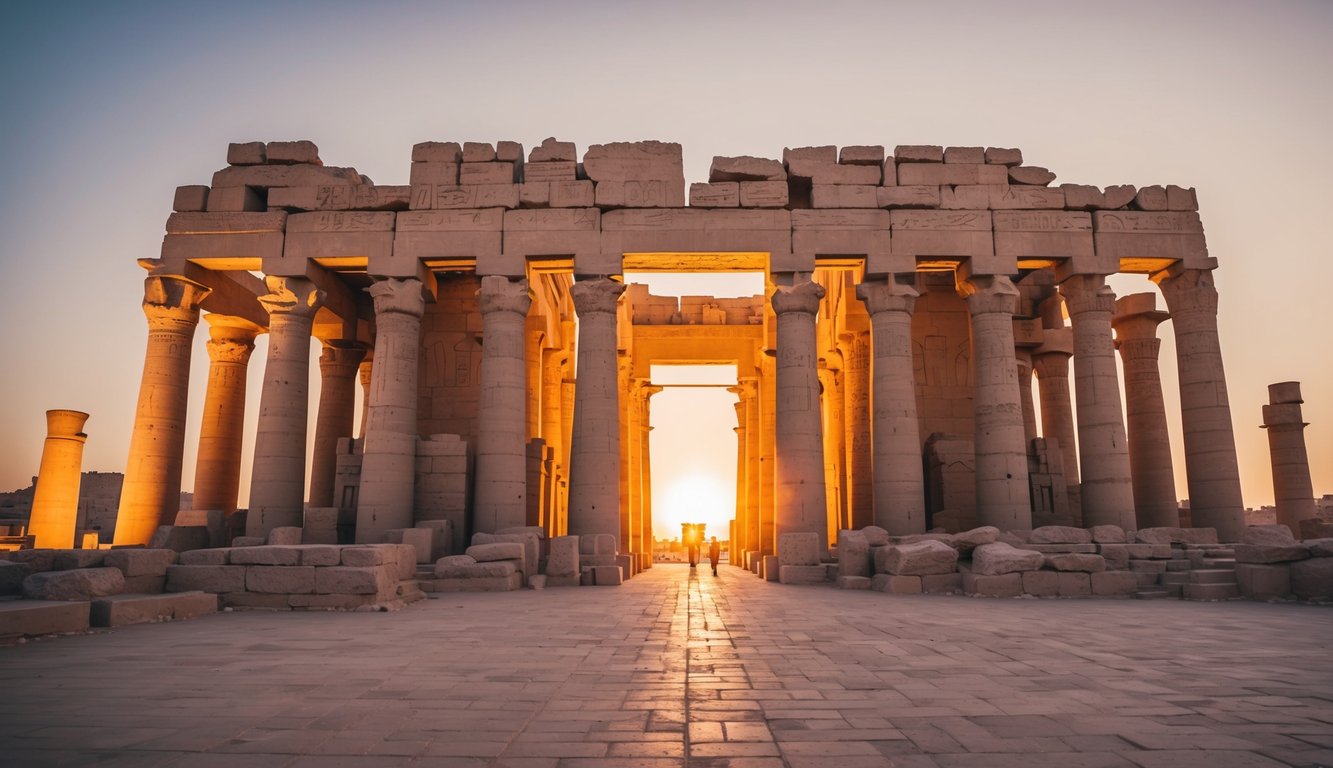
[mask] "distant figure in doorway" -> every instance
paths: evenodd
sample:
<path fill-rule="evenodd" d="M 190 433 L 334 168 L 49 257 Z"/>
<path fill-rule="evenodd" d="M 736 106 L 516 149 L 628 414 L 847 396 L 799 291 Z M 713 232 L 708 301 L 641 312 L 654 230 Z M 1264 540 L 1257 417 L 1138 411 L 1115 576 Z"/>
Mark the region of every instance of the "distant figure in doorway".
<path fill-rule="evenodd" d="M 715 536 L 710 539 L 708 556 L 712 567 L 713 576 L 718 576 L 718 566 L 720 559 L 720 545 Z"/>
<path fill-rule="evenodd" d="M 699 560 L 700 547 L 698 542 L 691 541 L 691 542 L 687 544 L 687 550 L 690 568 L 695 568 Z"/>

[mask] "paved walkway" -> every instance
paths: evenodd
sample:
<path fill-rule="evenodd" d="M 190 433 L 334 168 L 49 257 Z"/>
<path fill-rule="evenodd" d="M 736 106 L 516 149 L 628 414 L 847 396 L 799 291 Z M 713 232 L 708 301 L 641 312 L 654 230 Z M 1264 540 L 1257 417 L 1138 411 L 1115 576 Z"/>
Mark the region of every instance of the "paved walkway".
<path fill-rule="evenodd" d="M 727 566 L 716 580 L 706 570 L 663 564 L 618 589 L 590 588 L 443 596 L 392 614 L 236 613 L 0 648 L 0 765 L 270 768 L 422 767 L 600 768 L 864 766 L 1026 768 L 1246 768 L 1333 765 L 1333 610 L 1310 606 L 1162 601 L 1050 601 L 891 595 L 772 585 Z"/>

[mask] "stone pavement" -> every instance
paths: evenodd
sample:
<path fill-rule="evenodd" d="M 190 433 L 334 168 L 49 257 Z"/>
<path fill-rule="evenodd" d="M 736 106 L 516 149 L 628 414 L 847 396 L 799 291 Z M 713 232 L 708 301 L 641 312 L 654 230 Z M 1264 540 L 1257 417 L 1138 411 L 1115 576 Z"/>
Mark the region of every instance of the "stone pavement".
<path fill-rule="evenodd" d="M 660 565 L 621 587 L 445 595 L 391 614 L 234 613 L 0 648 L 0 765 L 271 768 L 443 767 L 608 768 L 835 766 L 1086 768 L 1333 766 L 1333 610 L 1322 606 L 1160 601 L 980 599 L 779 586 L 723 565 L 720 579 L 679 565 Z"/>

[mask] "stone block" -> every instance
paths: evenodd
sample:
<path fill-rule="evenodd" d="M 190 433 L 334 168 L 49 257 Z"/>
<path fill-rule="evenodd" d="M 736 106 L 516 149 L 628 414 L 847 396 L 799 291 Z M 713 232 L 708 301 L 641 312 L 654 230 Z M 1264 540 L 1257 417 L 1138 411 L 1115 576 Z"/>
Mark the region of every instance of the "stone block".
<path fill-rule="evenodd" d="M 905 163 L 900 161 L 897 168 L 897 181 L 900 186 L 921 185 L 1003 185 L 1010 182 L 1004 166 L 977 164 L 965 165 L 961 164 Z"/>
<path fill-rule="evenodd" d="M 787 181 L 787 174 L 783 163 L 772 159 L 744 156 L 733 157 L 715 156 L 712 161 L 709 172 L 709 183 L 723 182 L 770 181 Z"/>
<path fill-rule="evenodd" d="M 624 572 L 621 566 L 618 565 L 606 566 L 599 565 L 591 567 L 593 582 L 593 586 L 618 586 L 622 584 L 624 580 Z"/>
<path fill-rule="evenodd" d="M 176 562 L 181 565 L 227 565 L 232 548 L 220 548 L 216 549 L 201 549 L 178 553 Z"/>
<path fill-rule="evenodd" d="M 299 547 L 265 545 L 233 550 L 229 558 L 230 565 L 239 565 L 295 566 L 300 564 L 301 558 L 301 551 Z"/>
<path fill-rule="evenodd" d="M 126 576 L 122 594 L 158 594 L 164 591 L 166 579 L 165 575 L 152 575 Z"/>
<path fill-rule="evenodd" d="M 338 566 L 341 561 L 341 547 L 336 545 L 314 544 L 304 544 L 295 548 L 299 553 L 300 557 L 299 564 L 306 566 Z"/>
<path fill-rule="evenodd" d="M 1016 148 L 1002 148 L 988 147 L 985 151 L 985 162 L 989 164 L 1008 166 L 1018 166 L 1022 164 L 1023 160 L 1021 150 Z"/>
<path fill-rule="evenodd" d="M 1278 524 L 1274 525 L 1247 526 L 1242 533 L 1240 544 L 1276 547 L 1288 546 L 1294 543 L 1295 539 L 1291 531 L 1286 525 Z"/>
<path fill-rule="evenodd" d="M 1333 538 L 1317 538 L 1306 540 L 1304 544 L 1310 556 L 1311 557 L 1333 557 Z"/>
<path fill-rule="evenodd" d="M 789 188 L 786 181 L 741 181 L 739 185 L 739 202 L 741 207 L 752 208 L 783 208 L 789 203 Z"/>
<path fill-rule="evenodd" d="M 1092 592 L 1090 574 L 1081 572 L 1056 572 L 1058 595 L 1062 597 L 1076 597 L 1091 596 Z"/>
<path fill-rule="evenodd" d="M 1261 564 L 1304 560 L 1310 556 L 1309 550 L 1300 543 L 1292 540 L 1283 546 L 1273 546 L 1238 544 L 1234 546 L 1235 559 L 1237 563 L 1257 563 Z"/>
<path fill-rule="evenodd" d="M 341 565 L 352 567 L 368 567 L 386 564 L 390 562 L 389 554 L 387 549 L 379 546 L 370 545 L 368 546 L 344 547 L 341 552 Z"/>
<path fill-rule="evenodd" d="M 739 186 L 738 182 L 717 182 L 713 183 L 691 183 L 689 190 L 689 206 L 694 207 L 720 208 L 735 207 L 740 206 Z"/>
<path fill-rule="evenodd" d="M 488 143 L 480 142 L 464 142 L 462 148 L 462 154 L 461 158 L 464 163 L 471 163 L 488 162 L 496 160 L 497 154 L 494 146 Z"/>
<path fill-rule="evenodd" d="M 53 570 L 56 550 L 48 549 L 31 549 L 4 552 L 4 558 L 8 561 L 27 565 L 33 573 Z"/>
<path fill-rule="evenodd" d="M 90 626 L 90 604 L 86 602 L 18 600 L 0 602 L 0 637 L 24 637 L 81 632 L 87 631 Z"/>
<path fill-rule="evenodd" d="M 913 575 L 918 576 L 944 574 L 956 571 L 959 554 L 958 550 L 948 544 L 939 541 L 925 540 L 919 542 L 897 545 L 889 548 L 883 557 L 883 565 L 886 572 L 893 575 Z"/>
<path fill-rule="evenodd" d="M 265 545 L 265 540 L 263 537 L 237 536 L 231 540 L 231 547 L 235 548 L 259 546 Z"/>
<path fill-rule="evenodd" d="M 1146 560 L 1130 559 L 1128 565 L 1129 572 L 1159 574 L 1166 572 L 1166 562 L 1161 560 Z"/>
<path fill-rule="evenodd" d="M 860 529 L 860 533 L 865 537 L 867 544 L 871 547 L 883 546 L 890 543 L 890 537 L 888 531 L 881 527 L 872 525 Z"/>
<path fill-rule="evenodd" d="M 580 569 L 580 560 L 578 540 L 578 536 L 557 536 L 550 540 L 546 569 L 546 575 L 551 576 L 573 576 L 578 574 Z"/>
<path fill-rule="evenodd" d="M 264 142 L 254 141 L 256 142 L 230 143 L 227 152 L 227 164 L 236 166 L 253 165 L 263 165 L 266 161 L 266 146 Z"/>
<path fill-rule="evenodd" d="M 266 210 L 266 203 L 259 195 L 255 188 L 244 186 L 234 186 L 214 189 L 210 190 L 205 208 L 207 212 L 214 213 L 237 212 L 262 212 Z"/>
<path fill-rule="evenodd" d="M 1098 525 L 1088 529 L 1091 535 L 1091 540 L 1095 543 L 1099 544 L 1126 543 L 1127 540 L 1126 531 L 1118 526 L 1112 525 Z"/>
<path fill-rule="evenodd" d="M 302 538 L 302 528 L 294 526 L 281 526 L 276 527 L 269 531 L 266 540 L 267 545 L 299 545 L 303 543 Z"/>
<path fill-rule="evenodd" d="M 1216 528 L 1205 528 L 1154 527 L 1137 530 L 1135 537 L 1136 541 L 1140 543 L 1157 544 L 1218 544 Z"/>
<path fill-rule="evenodd" d="M 881 145 L 866 145 L 862 146 L 845 146 L 841 148 L 838 157 L 839 164 L 852 165 L 882 166 L 885 159 L 885 148 Z"/>
<path fill-rule="evenodd" d="M 217 612 L 218 599 L 215 595 L 202 592 L 184 592 L 175 594 L 152 595 L 124 594 L 94 599 L 91 604 L 90 620 L 91 626 L 108 628 L 176 619 L 188 619 Z"/>
<path fill-rule="evenodd" d="M 900 145 L 894 148 L 893 156 L 897 164 L 912 163 L 944 163 L 944 147 L 934 145 Z"/>
<path fill-rule="evenodd" d="M 577 180 L 576 162 L 571 161 L 555 161 L 547 162 L 529 163 L 523 166 L 523 182 L 528 183 L 553 182 L 573 182 Z"/>
<path fill-rule="evenodd" d="M 923 576 L 901 576 L 889 574 L 877 574 L 871 580 L 870 588 L 875 591 L 893 594 L 920 594 L 923 590 Z"/>
<path fill-rule="evenodd" d="M 837 163 L 837 147 L 833 145 L 823 145 L 821 146 L 813 146 L 793 148 L 784 148 L 782 161 L 784 166 L 788 166 L 793 162 L 810 161 L 833 164 Z"/>
<path fill-rule="evenodd" d="M 514 163 L 500 162 L 483 162 L 471 163 L 465 162 L 459 168 L 459 185 L 468 185 L 512 184 L 518 181 L 517 174 Z"/>
<path fill-rule="evenodd" d="M 207 528 L 199 526 L 160 526 L 154 533 L 150 540 L 149 549 L 170 549 L 177 552 L 182 552 L 197 549 L 207 548 L 210 542 Z"/>
<path fill-rule="evenodd" d="M 177 186 L 173 200 L 173 212 L 203 212 L 207 210 L 209 187 L 202 185 Z"/>
<path fill-rule="evenodd" d="M 980 576 L 993 576 L 1040 569 L 1044 562 L 1044 554 L 1034 551 L 1017 549 L 1008 543 L 996 542 L 979 546 L 973 551 L 971 571 Z"/>
<path fill-rule="evenodd" d="M 224 608 L 247 610 L 285 611 L 290 610 L 289 595 L 283 594 L 255 593 L 241 591 L 220 594 L 219 599 Z"/>
<path fill-rule="evenodd" d="M 1021 574 L 1024 593 L 1038 597 L 1055 597 L 1059 595 L 1059 574 L 1054 571 L 1028 571 Z"/>
<path fill-rule="evenodd" d="M 1106 196 L 1097 186 L 1070 184 L 1060 184 L 1059 190 L 1064 193 L 1066 210 L 1082 210 L 1087 211 L 1101 209 L 1106 207 Z"/>
<path fill-rule="evenodd" d="M 969 555 L 978 546 L 998 541 L 1001 533 L 998 528 L 991 526 L 982 526 L 958 533 L 953 535 L 947 543 L 957 549 L 961 555 Z"/>
<path fill-rule="evenodd" d="M 964 594 L 986 597 L 1016 597 L 1023 594 L 1023 573 L 1013 572 L 996 575 L 977 574 L 965 569 L 962 573 L 962 586 Z"/>
<path fill-rule="evenodd" d="M 948 147 L 944 149 L 943 162 L 947 164 L 986 164 L 986 150 L 982 147 Z"/>
<path fill-rule="evenodd" d="M 501 140 L 496 142 L 496 160 L 502 162 L 521 163 L 523 158 L 523 148 L 521 143 L 505 140 Z"/>
<path fill-rule="evenodd" d="M 536 162 L 565 161 L 573 162 L 577 160 L 576 145 L 572 142 L 557 141 L 554 137 L 548 137 L 530 151 L 528 159 L 530 163 Z"/>
<path fill-rule="evenodd" d="M 760 576 L 769 582 L 780 582 L 780 562 L 778 556 L 768 555 L 764 555 L 760 562 Z"/>
<path fill-rule="evenodd" d="M 871 578 L 863 576 L 838 576 L 835 581 L 835 585 L 838 589 L 861 590 L 869 590 L 871 587 Z"/>
<path fill-rule="evenodd" d="M 322 165 L 318 152 L 318 148 L 312 141 L 306 140 L 282 141 L 268 142 L 266 149 L 266 163 L 275 165 L 298 164 L 305 164 Z"/>
<path fill-rule="evenodd" d="M 828 570 L 822 565 L 783 565 L 779 567 L 779 581 L 783 584 L 801 584 L 805 585 L 814 584 L 825 584 L 828 580 Z"/>
<path fill-rule="evenodd" d="M 256 565 L 246 568 L 245 583 L 246 591 L 264 594 L 291 594 L 312 593 L 315 589 L 315 566 L 274 566 Z"/>
<path fill-rule="evenodd" d="M 179 554 L 169 549 L 119 549 L 107 551 L 103 562 L 105 566 L 119 569 L 125 577 L 146 576 L 165 576 L 167 567 L 175 563 Z M 199 552 L 218 551 L 216 550 L 194 550 Z"/>
<path fill-rule="evenodd" d="M 1032 530 L 1028 538 L 1028 543 L 1037 544 L 1087 544 L 1093 541 L 1092 531 L 1086 529 L 1066 526 L 1042 526 Z"/>
<path fill-rule="evenodd" d="M 1008 168 L 1008 180 L 1015 184 L 1022 184 L 1044 186 L 1055 180 L 1056 175 L 1045 168 L 1033 166 L 1014 166 Z"/>
<path fill-rule="evenodd" d="M 1291 590 L 1297 597 L 1308 600 L 1333 600 L 1333 558 L 1320 557 L 1294 563 L 1290 566 L 1291 572 Z"/>
<path fill-rule="evenodd" d="M 312 568 L 314 578 L 311 591 L 317 594 L 336 594 L 379 595 L 391 594 L 396 586 L 396 579 L 391 567 L 383 566 L 352 567 L 347 566 Z"/>
<path fill-rule="evenodd" d="M 1264 600 L 1289 597 L 1292 593 L 1291 584 L 1291 566 L 1283 564 L 1277 565 L 1242 563 L 1237 563 L 1235 567 L 1235 577 L 1242 596 L 1253 599 Z"/>
<path fill-rule="evenodd" d="M 452 162 L 413 162 L 409 169 L 409 181 L 411 187 L 416 188 L 427 186 L 437 186 L 454 187 L 459 184 L 460 172 L 460 165 Z"/>
<path fill-rule="evenodd" d="M 520 563 L 524 560 L 525 554 L 524 546 L 520 543 L 514 542 L 493 542 L 495 543 L 475 544 L 467 549 L 465 553 L 479 562 L 486 562 L 504 560 L 512 560 Z"/>
<path fill-rule="evenodd" d="M 1044 567 L 1056 571 L 1100 572 L 1107 569 L 1107 562 L 1103 556 L 1095 554 L 1054 554 L 1045 556 Z"/>
<path fill-rule="evenodd" d="M 425 520 L 417 522 L 415 527 L 431 532 L 432 562 L 450 553 L 452 549 L 454 536 L 453 521 L 443 519 L 439 520 Z"/>
<path fill-rule="evenodd" d="M 1188 583 L 1183 586 L 1183 597 L 1188 600 L 1205 601 L 1227 600 L 1237 598 L 1241 596 L 1238 585 L 1234 582 L 1226 583 L 1212 583 L 1204 584 Z"/>
<path fill-rule="evenodd" d="M 873 562 L 868 541 L 864 535 L 858 531 L 848 530 L 839 530 L 837 544 L 838 560 L 838 575 L 849 577 L 869 577 L 872 571 Z"/>
<path fill-rule="evenodd" d="M 820 564 L 822 557 L 819 534 L 811 532 L 781 533 L 778 542 L 778 558 L 781 566 L 814 566 Z"/>
<path fill-rule="evenodd" d="M 1136 559 L 1170 559 L 1173 555 L 1173 551 L 1171 545 L 1163 544 L 1149 544 L 1138 543 L 1125 545 L 1129 558 Z"/>
<path fill-rule="evenodd" d="M 462 163 L 462 148 L 458 142 L 432 142 L 415 143 L 412 150 L 411 159 L 413 163 L 424 162 Z"/>
<path fill-rule="evenodd" d="M 962 592 L 962 574 L 958 572 L 948 574 L 930 575 L 921 576 L 922 591 L 928 594 L 956 594 Z"/>
<path fill-rule="evenodd" d="M 522 588 L 522 576 L 519 572 L 515 571 L 506 576 L 481 578 L 455 579 L 439 579 L 434 582 L 434 592 L 439 593 L 474 592 L 497 592 L 514 591 Z"/>
<path fill-rule="evenodd" d="M 216 565 L 174 565 L 168 567 L 167 574 L 166 591 L 173 592 L 200 591 L 212 593 L 222 593 L 241 592 L 245 590 L 246 566 Z"/>
<path fill-rule="evenodd" d="M 1137 579 L 1134 573 L 1127 571 L 1106 571 L 1090 574 L 1092 594 L 1099 596 L 1131 596 L 1137 591 L 1138 585 Z"/>
<path fill-rule="evenodd" d="M 93 597 L 118 594 L 124 590 L 124 576 L 118 569 L 103 567 L 33 573 L 22 581 L 22 593 L 25 598 L 33 600 L 61 600 L 66 601 L 87 600 Z"/>
<path fill-rule="evenodd" d="M 457 556 L 449 558 L 443 558 L 435 564 L 434 572 L 436 579 L 451 578 L 483 578 L 506 577 L 513 573 L 521 573 L 516 561 L 510 560 L 490 561 L 482 563 L 474 562 L 464 562 L 458 558 L 465 556 Z"/>
<path fill-rule="evenodd" d="M 579 551 L 581 555 L 615 554 L 618 549 L 617 537 L 611 534 L 586 534 L 578 537 Z"/>
<path fill-rule="evenodd" d="M 880 208 L 902 208 L 907 209 L 920 208 L 924 209 L 939 208 L 942 203 L 941 187 L 937 185 L 910 185 L 908 186 L 885 186 L 876 189 L 876 205 Z"/>
<path fill-rule="evenodd" d="M 21 594 L 23 580 L 33 573 L 31 566 L 25 563 L 18 563 L 6 560 L 0 560 L 0 595 L 14 595 Z"/>
<path fill-rule="evenodd" d="M 1333 521 L 1316 518 L 1309 518 L 1311 519 L 1301 520 L 1298 525 L 1300 538 L 1304 540 L 1326 538 L 1333 537 Z"/>
<path fill-rule="evenodd" d="M 414 563 L 427 564 L 434 562 L 433 532 L 429 529 L 421 528 L 410 528 L 408 529 L 396 529 L 385 531 L 383 535 L 383 541 L 387 543 L 402 544 L 412 547 Z"/>
<path fill-rule="evenodd" d="M 106 551 L 95 549 L 63 549 L 54 551 L 52 570 L 71 570 L 83 568 L 93 568 L 102 566 L 106 555 Z"/>
<path fill-rule="evenodd" d="M 323 611 L 352 611 L 365 606 L 374 605 L 380 598 L 374 594 L 295 594 L 287 596 L 288 605 L 294 610 Z"/>
<path fill-rule="evenodd" d="M 877 190 L 882 188 L 872 185 L 832 184 L 815 183 L 812 187 L 811 196 L 811 207 L 818 209 L 854 209 L 859 208 L 872 209 L 878 207 Z"/>
<path fill-rule="evenodd" d="M 939 186 L 940 202 L 940 208 L 947 210 L 961 210 L 984 209 L 989 206 L 992 187 L 979 185 Z"/>

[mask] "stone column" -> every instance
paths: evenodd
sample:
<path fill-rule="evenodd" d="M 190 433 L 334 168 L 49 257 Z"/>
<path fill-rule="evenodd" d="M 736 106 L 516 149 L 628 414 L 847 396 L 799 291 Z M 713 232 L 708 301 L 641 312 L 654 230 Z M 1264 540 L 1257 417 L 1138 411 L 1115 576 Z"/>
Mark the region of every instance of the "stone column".
<path fill-rule="evenodd" d="M 1292 381 L 1269 385 L 1270 404 L 1263 406 L 1264 427 L 1268 432 L 1277 518 L 1277 522 L 1290 528 L 1295 538 L 1302 538 L 1300 521 L 1316 518 L 1316 508 L 1306 446 L 1303 431 L 1308 424 L 1303 421 L 1301 405 L 1303 401 L 1299 382 Z"/>
<path fill-rule="evenodd" d="M 747 529 L 748 491 L 748 458 L 747 453 L 748 441 L 747 428 L 748 424 L 747 405 L 744 393 L 745 388 L 739 384 L 734 387 L 729 387 L 727 391 L 736 394 L 739 400 L 733 404 L 737 420 L 737 426 L 733 430 L 737 437 L 736 494 L 733 533 L 730 539 L 729 555 L 731 564 L 736 564 L 736 554 L 743 551 L 746 547 L 745 537 Z"/>
<path fill-rule="evenodd" d="M 777 537 L 794 532 L 812 532 L 819 534 L 821 550 L 828 550 L 828 527 L 820 400 L 815 329 L 818 308 L 825 291 L 818 283 L 807 281 L 791 286 L 778 286 L 770 300 L 777 316 L 776 411 L 775 523 Z"/>
<path fill-rule="evenodd" d="M 1126 529 L 1136 529 L 1133 489 L 1112 332 L 1115 296 L 1102 275 L 1074 275 L 1059 284 L 1071 319 L 1074 347 L 1073 355 L 1079 447 L 1082 463 L 1080 467 L 1082 511 L 1085 526 L 1116 525 Z"/>
<path fill-rule="evenodd" d="M 367 289 L 374 301 L 376 334 L 356 526 L 356 543 L 379 543 L 385 531 L 412 527 L 414 520 L 415 461 L 418 436 L 417 418 L 420 329 L 426 298 L 422 280 L 387 278 L 378 280 Z M 461 530 L 455 536 L 467 536 Z"/>
<path fill-rule="evenodd" d="M 314 317 L 324 299 L 324 293 L 306 278 L 267 276 L 265 281 L 270 293 L 258 298 L 270 317 L 269 344 L 260 401 L 246 530 L 247 536 L 264 537 L 275 527 L 302 526 L 305 488 L 309 393 L 310 338 Z"/>
<path fill-rule="evenodd" d="M 210 327 L 210 340 L 207 344 L 210 366 L 200 431 L 195 476 L 193 505 L 195 509 L 205 510 L 218 509 L 228 516 L 236 510 L 241 466 L 248 364 L 256 337 L 263 329 L 242 318 L 210 313 L 204 316 Z"/>
<path fill-rule="evenodd" d="M 531 302 L 526 279 L 512 281 L 502 276 L 483 276 L 478 296 L 483 325 L 482 356 L 480 366 L 480 395 L 476 446 L 474 524 L 476 531 L 490 533 L 506 528 L 524 525 L 526 514 L 527 371 L 524 336 L 525 320 Z"/>
<path fill-rule="evenodd" d="M 777 446 L 776 432 L 778 415 L 777 397 L 776 350 L 770 352 L 766 350 L 758 356 L 760 365 L 761 455 L 762 466 L 760 495 L 761 501 L 761 513 L 760 550 L 764 556 L 775 556 L 777 539 L 777 462 L 776 458 Z"/>
<path fill-rule="evenodd" d="M 315 434 L 312 449 L 313 459 L 310 478 L 309 506 L 313 508 L 325 508 L 334 506 L 334 490 L 338 440 L 352 436 L 355 412 L 356 384 L 360 365 L 366 353 L 366 345 L 354 340 L 330 340 L 325 342 L 319 361 L 321 373 L 321 391 L 317 414 Z"/>
<path fill-rule="evenodd" d="M 1238 542 L 1245 526 L 1234 436 L 1217 326 L 1217 295 L 1210 270 L 1165 270 L 1152 276 L 1165 297 L 1175 336 L 1187 481 L 1190 497 L 1191 524 L 1195 527 L 1214 527 L 1223 542 Z"/>
<path fill-rule="evenodd" d="M 874 522 L 894 535 L 925 533 L 925 505 L 921 447 L 916 401 L 911 329 L 912 315 L 918 291 L 891 278 L 884 283 L 863 283 L 857 286 L 857 295 L 865 304 L 872 320 L 872 427 Z"/>
<path fill-rule="evenodd" d="M 1034 372 L 1037 378 L 1039 399 L 1041 404 L 1042 437 L 1057 439 L 1062 454 L 1066 483 L 1071 488 L 1079 486 L 1078 458 L 1074 424 L 1073 408 L 1069 384 L 1069 362 L 1073 352 L 1073 340 L 1071 328 L 1043 330 L 1043 343 L 1032 354 Z"/>
<path fill-rule="evenodd" d="M 34 492 L 27 533 L 35 537 L 34 548 L 70 548 L 74 547 L 81 480 L 81 465 L 84 445 L 88 436 L 81 431 L 90 414 L 72 410 L 47 410 L 46 415 L 48 433 L 44 443 L 39 472 Z"/>
<path fill-rule="evenodd" d="M 1030 446 L 1033 440 L 1038 436 L 1035 407 L 1032 394 L 1033 361 L 1031 348 L 1023 345 L 1017 345 L 1015 349 L 1016 373 L 1019 389 L 1019 398 L 1024 428 L 1025 444 Z"/>
<path fill-rule="evenodd" d="M 569 533 L 573 535 L 610 534 L 620 541 L 619 480 L 620 447 L 619 400 L 617 357 L 617 303 L 626 286 L 607 278 L 578 280 L 570 289 L 578 318 L 577 377 L 574 389 L 573 422 L 570 450 L 569 511 Z"/>
<path fill-rule="evenodd" d="M 1031 528 L 1031 513 L 1028 483 L 1027 455 L 1016 374 L 1012 320 L 1019 294 L 1007 276 L 976 276 L 963 284 L 971 321 L 973 360 L 975 375 L 975 464 L 977 513 L 979 525 L 989 525 L 1008 530 Z"/>
<path fill-rule="evenodd" d="M 358 366 L 358 377 L 362 390 L 362 411 L 358 434 L 359 438 L 364 438 L 368 419 L 371 384 L 373 373 L 373 360 L 367 358 Z"/>
<path fill-rule="evenodd" d="M 144 311 L 148 319 L 149 331 L 143 372 L 113 540 L 116 545 L 147 545 L 159 525 L 173 523 L 179 506 L 192 340 L 199 316 L 199 305 L 210 292 L 207 287 L 184 278 L 172 276 L 150 276 L 145 281 Z"/>
<path fill-rule="evenodd" d="M 762 452 L 762 422 L 759 398 L 759 380 L 753 376 L 739 379 L 746 405 L 746 494 L 747 506 L 745 518 L 747 525 L 742 537 L 746 547 L 742 552 L 742 564 L 744 551 L 762 551 L 761 530 L 761 518 L 763 513 L 762 494 L 763 461 Z"/>
<path fill-rule="evenodd" d="M 1158 361 L 1160 342 L 1156 335 L 1157 326 L 1170 316 L 1165 312 L 1156 311 L 1156 293 L 1140 293 L 1123 297 L 1116 301 L 1116 314 L 1113 321 L 1125 377 L 1127 435 L 1137 523 L 1139 528 L 1158 527 L 1178 527 L 1180 522 L 1168 428 Z"/>
<path fill-rule="evenodd" d="M 654 540 L 652 513 L 652 503 L 650 434 L 653 428 L 651 424 L 651 397 L 664 390 L 659 386 L 645 386 L 641 389 L 642 425 L 639 437 L 641 470 L 640 477 L 642 491 L 641 500 L 642 526 L 645 553 L 644 568 L 652 568 Z"/>
<path fill-rule="evenodd" d="M 873 496 L 873 449 L 871 426 L 870 334 L 862 329 L 842 335 L 845 343 L 844 364 L 844 378 L 845 410 L 844 417 L 848 505 L 852 529 L 859 529 L 875 524 Z"/>

